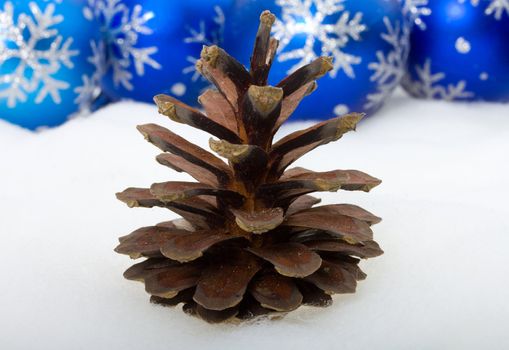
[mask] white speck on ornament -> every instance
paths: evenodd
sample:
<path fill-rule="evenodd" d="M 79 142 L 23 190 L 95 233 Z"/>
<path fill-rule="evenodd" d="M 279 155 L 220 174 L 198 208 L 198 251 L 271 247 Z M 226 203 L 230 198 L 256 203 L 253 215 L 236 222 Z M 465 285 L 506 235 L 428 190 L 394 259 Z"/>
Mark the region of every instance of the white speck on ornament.
<path fill-rule="evenodd" d="M 333 111 L 336 116 L 340 116 L 348 113 L 349 111 L 349 109 L 347 105 L 341 104 L 337 104 L 339 105 L 336 105 Z"/>
<path fill-rule="evenodd" d="M 458 37 L 455 43 L 455 47 L 458 52 L 462 54 L 466 54 L 470 52 L 471 48 L 471 46 L 470 42 L 463 37 Z"/>
<path fill-rule="evenodd" d="M 483 72 L 479 75 L 479 79 L 484 81 L 488 80 L 489 76 L 488 73 L 484 72 Z"/>
<path fill-rule="evenodd" d="M 183 96 L 186 92 L 186 86 L 182 83 L 177 83 L 172 86 L 171 91 L 174 95 L 179 96 Z"/>

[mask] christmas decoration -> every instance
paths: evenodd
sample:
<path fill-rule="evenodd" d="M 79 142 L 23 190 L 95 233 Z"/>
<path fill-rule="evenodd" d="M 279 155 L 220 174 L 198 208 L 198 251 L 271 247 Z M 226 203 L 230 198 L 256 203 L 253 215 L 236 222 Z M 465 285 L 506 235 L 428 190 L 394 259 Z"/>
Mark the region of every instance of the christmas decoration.
<path fill-rule="evenodd" d="M 230 6 L 231 0 L 218 0 L 210 1 L 196 0 L 174 1 L 138 0 L 89 0 L 85 10 L 90 19 L 99 19 L 103 42 L 101 50 L 106 66 L 102 86 L 106 94 L 114 99 L 129 98 L 142 101 L 150 101 L 156 93 L 164 92 L 178 97 L 188 103 L 195 103 L 197 97 L 207 84 L 195 70 L 195 63 L 203 45 L 221 44 L 223 37 L 226 9 Z"/>
<path fill-rule="evenodd" d="M 506 42 L 509 37 L 509 0 L 447 0 L 443 1 L 423 1 L 421 9 L 427 15 L 421 18 L 421 24 L 414 29 L 411 36 L 411 52 L 403 85 L 408 92 L 416 97 L 449 100 L 468 100 L 509 101 L 509 47 Z"/>
<path fill-rule="evenodd" d="M 278 40 L 269 37 L 276 17 L 266 10 L 261 15 L 249 72 L 218 46 L 205 46 L 195 67 L 218 89 L 208 89 L 199 99 L 206 114 L 166 95 L 157 95 L 155 99 L 160 113 L 175 121 L 206 131 L 216 137 L 210 139 L 210 148 L 229 163 L 168 130 L 153 123 L 137 127 L 147 140 L 165 152 L 157 157 L 158 162 L 175 170 L 190 174 L 197 182 L 167 182 L 154 184 L 149 188 L 128 188 L 116 196 L 130 207 L 163 207 L 178 213 L 183 218 L 139 229 L 121 239 L 116 251 L 134 258 L 147 257 L 144 261 L 129 268 L 124 275 L 127 279 L 142 281 L 153 302 L 164 305 L 184 304 L 184 310 L 209 322 L 251 318 L 269 313 L 286 313 L 302 305 L 326 306 L 331 303 L 331 293 L 354 293 L 358 281 L 367 277 L 358 267 L 359 259 L 378 256 L 383 253 L 375 241 L 370 227 L 381 219 L 355 205 L 345 204 L 315 206 L 320 200 L 308 194 L 316 191 L 358 190 L 368 192 L 381 181 L 357 170 L 341 170 L 317 172 L 298 167 L 286 170 L 294 161 L 317 147 L 339 139 L 347 132 L 354 130 L 363 115 L 354 113 L 322 122 L 307 129 L 292 133 L 273 144 L 274 135 L 303 99 L 316 89 L 316 80 L 336 69 L 331 57 L 319 57 L 294 72 L 275 86 L 267 85 L 267 78 L 278 48 Z"/>
<path fill-rule="evenodd" d="M 90 59 L 93 55 L 91 43 L 96 36 L 96 23 L 87 21 L 83 16 L 81 9 L 85 2 L 80 0 L 60 1 L 42 1 L 8 0 L 1 3 L 0 12 L 0 118 L 33 130 L 45 126 L 56 126 L 67 120 L 71 115 L 92 110 L 100 103 L 100 90 L 97 84 L 100 71 L 99 63 Z"/>
<path fill-rule="evenodd" d="M 226 27 L 227 39 L 225 48 L 246 65 L 248 61 L 250 52 L 242 45 L 237 44 L 247 35 L 255 33 L 257 25 L 253 15 L 268 7 L 277 17 L 273 30 L 274 36 L 280 40 L 278 65 L 272 72 L 270 81 L 278 81 L 301 65 L 306 64 L 322 55 L 333 56 L 333 68 L 321 82 L 321 89 L 327 92 L 312 96 L 304 101 L 293 117 L 298 118 L 328 118 L 334 115 L 342 115 L 352 110 L 371 113 L 378 109 L 399 83 L 404 73 L 404 68 L 409 48 L 409 30 L 402 12 L 402 3 L 398 0 L 375 0 L 363 1 L 341 0 L 237 0 Z"/>
<path fill-rule="evenodd" d="M 423 19 L 425 16 L 429 16 L 431 13 L 430 9 L 427 6 L 429 0 L 402 0 L 403 13 L 405 17 L 409 22 L 412 26 L 413 25 L 417 26 L 422 29 L 426 28 Z"/>

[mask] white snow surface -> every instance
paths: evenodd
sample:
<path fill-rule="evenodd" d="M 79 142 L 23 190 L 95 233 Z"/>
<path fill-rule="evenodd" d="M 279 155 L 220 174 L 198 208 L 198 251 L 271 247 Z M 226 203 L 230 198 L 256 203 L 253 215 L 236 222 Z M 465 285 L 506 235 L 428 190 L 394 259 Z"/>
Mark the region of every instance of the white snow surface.
<path fill-rule="evenodd" d="M 328 193 L 322 196 L 324 203 L 347 202 L 362 206 L 385 219 L 374 227 L 375 237 L 385 251 L 385 255 L 361 263 L 369 278 L 359 284 L 357 294 L 335 296 L 333 306 L 323 309 L 305 307 L 278 321 L 261 321 L 238 325 L 209 325 L 178 310 L 151 305 L 141 283 L 124 280 L 121 273 L 134 262 L 113 252 L 118 237 L 138 228 L 176 217 L 172 213 L 161 209 L 131 209 L 115 199 L 114 193 L 130 186 L 146 186 L 154 182 L 187 178 L 155 163 L 154 158 L 159 152 L 135 130 L 135 125 L 154 122 L 171 128 L 189 140 L 206 147 L 208 136 L 189 127 L 174 123 L 157 114 L 156 106 L 127 102 L 112 105 L 88 117 L 75 119 L 61 127 L 34 134 L 0 121 L 0 237 L 2 249 L 0 296 L 0 348 L 5 350 L 30 349 L 124 349 L 391 349 L 509 349 L 509 287 L 509 190 L 509 105 L 489 104 L 456 104 L 411 99 L 399 93 L 376 115 L 362 122 L 356 133 L 347 134 L 338 142 L 319 148 L 299 161 L 298 165 L 317 170 L 358 169 L 384 180 L 382 185 L 370 192 Z M 292 123 L 283 128 L 283 134 L 312 124 L 307 123 Z"/>

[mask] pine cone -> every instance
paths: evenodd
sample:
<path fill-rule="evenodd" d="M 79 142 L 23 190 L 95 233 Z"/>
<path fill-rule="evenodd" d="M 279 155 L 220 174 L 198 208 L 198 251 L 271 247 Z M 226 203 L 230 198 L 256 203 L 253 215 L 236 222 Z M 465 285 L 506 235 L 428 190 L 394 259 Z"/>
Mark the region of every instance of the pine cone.
<path fill-rule="evenodd" d="M 354 113 L 326 121 L 304 130 L 292 133 L 273 144 L 274 135 L 297 107 L 302 99 L 316 89 L 316 80 L 332 69 L 331 58 L 322 57 L 299 69 L 275 86 L 267 86 L 267 77 L 278 46 L 278 41 L 269 37 L 275 16 L 266 10 L 262 15 L 251 60 L 250 71 L 217 46 L 204 47 L 196 68 L 217 88 L 206 91 L 199 99 L 206 115 L 169 96 L 159 95 L 154 98 L 160 113 L 175 121 L 206 131 L 218 139 L 210 138 L 210 148 L 227 162 L 159 125 L 149 124 L 137 127 L 147 140 L 165 152 L 156 157 L 158 162 L 179 172 L 186 172 L 198 182 L 174 182 L 155 183 L 149 188 L 128 188 L 116 196 L 130 207 L 164 207 L 178 214 L 183 218 L 139 229 L 119 239 L 120 243 L 115 250 L 134 259 L 144 257 L 148 259 L 129 268 L 124 275 L 128 280 L 143 281 L 153 303 L 172 306 L 182 303 L 185 312 L 196 315 L 209 322 L 220 322 L 233 319 L 247 319 L 270 313 L 287 313 L 302 305 L 327 306 L 331 304 L 331 293 L 354 293 L 358 281 L 367 277 L 358 267 L 359 259 L 374 257 L 383 253 L 373 238 L 370 227 L 381 219 L 354 205 L 345 204 L 314 206 L 321 201 L 308 193 L 320 191 L 354 190 L 369 191 L 382 181 L 356 170 L 340 170 L 317 172 L 298 167 L 286 170 L 296 160 L 317 147 L 339 139 L 347 132 L 354 130 L 362 115 Z"/>

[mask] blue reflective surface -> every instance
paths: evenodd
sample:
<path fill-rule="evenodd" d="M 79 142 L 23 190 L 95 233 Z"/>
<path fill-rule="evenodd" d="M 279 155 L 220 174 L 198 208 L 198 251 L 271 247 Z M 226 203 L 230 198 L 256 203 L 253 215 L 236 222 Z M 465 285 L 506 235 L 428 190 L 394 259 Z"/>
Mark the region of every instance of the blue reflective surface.
<path fill-rule="evenodd" d="M 115 73 L 113 69 L 108 69 L 102 81 L 102 85 L 105 93 L 115 99 L 128 98 L 142 101 L 151 102 L 154 95 L 161 93 L 172 95 L 187 103 L 196 105 L 198 95 L 209 84 L 194 71 L 194 62 L 199 57 L 203 45 L 210 45 L 216 43 L 222 43 L 224 24 L 220 21 L 227 20 L 226 13 L 232 2 L 231 0 L 197 0 L 175 1 L 145 0 L 122 0 L 131 13 L 139 4 L 144 14 L 150 13 L 154 16 L 145 23 L 152 33 L 138 35 L 134 48 L 156 48 L 154 52 L 149 57 L 158 64 L 154 65 L 145 64 L 143 73 L 138 72 L 131 56 L 130 65 L 125 69 L 133 76 L 130 81 L 132 89 L 115 82 Z M 114 57 L 121 57 L 115 44 L 111 44 L 111 39 L 105 38 L 113 47 Z M 103 31 L 103 37 L 111 34 L 107 31 Z M 115 23 L 113 27 L 119 24 Z"/>
<path fill-rule="evenodd" d="M 30 129 L 55 126 L 65 122 L 69 116 L 78 111 L 79 107 L 75 100 L 79 94 L 73 89 L 83 85 L 83 75 L 91 76 L 94 72 L 94 67 L 87 60 L 91 53 L 90 40 L 97 37 L 97 24 L 84 18 L 82 10 L 86 0 L 67 0 L 62 2 L 37 0 L 12 0 L 8 1 L 0 1 L 0 11 L 10 18 L 8 7 L 12 8 L 13 23 L 0 31 L 0 52 L 4 53 L 8 50 L 13 50 L 0 66 L 0 118 Z M 41 12 L 55 19 L 55 23 L 48 27 L 50 33 L 49 37 L 34 38 L 34 34 L 26 26 L 22 33 L 24 44 L 19 45 L 8 33 L 19 24 L 19 15 L 24 14 L 38 29 L 42 28 L 30 8 L 29 3 L 37 5 Z M 59 35 L 62 39 L 56 49 L 61 49 L 68 39 L 72 39 L 67 49 L 74 52 L 68 58 L 70 64 L 66 65 L 61 59 L 50 60 L 52 43 L 57 44 Z M 58 88 L 46 94 L 42 89 L 51 85 L 53 81 L 58 81 Z M 46 12 L 54 5 L 54 13 Z M 56 57 L 61 50 L 57 50 Z"/>
<path fill-rule="evenodd" d="M 426 29 L 415 28 L 411 36 L 411 51 L 408 64 L 408 76 L 405 82 L 407 90 L 418 97 L 455 100 L 509 101 L 509 10 L 499 12 L 489 9 L 493 1 L 481 0 L 478 5 L 469 1 L 461 3 L 456 0 L 430 1 L 429 7 L 432 13 L 423 19 Z M 433 82 L 426 87 L 422 82 L 431 76 Z M 453 90 L 460 87 L 461 93 Z"/>

